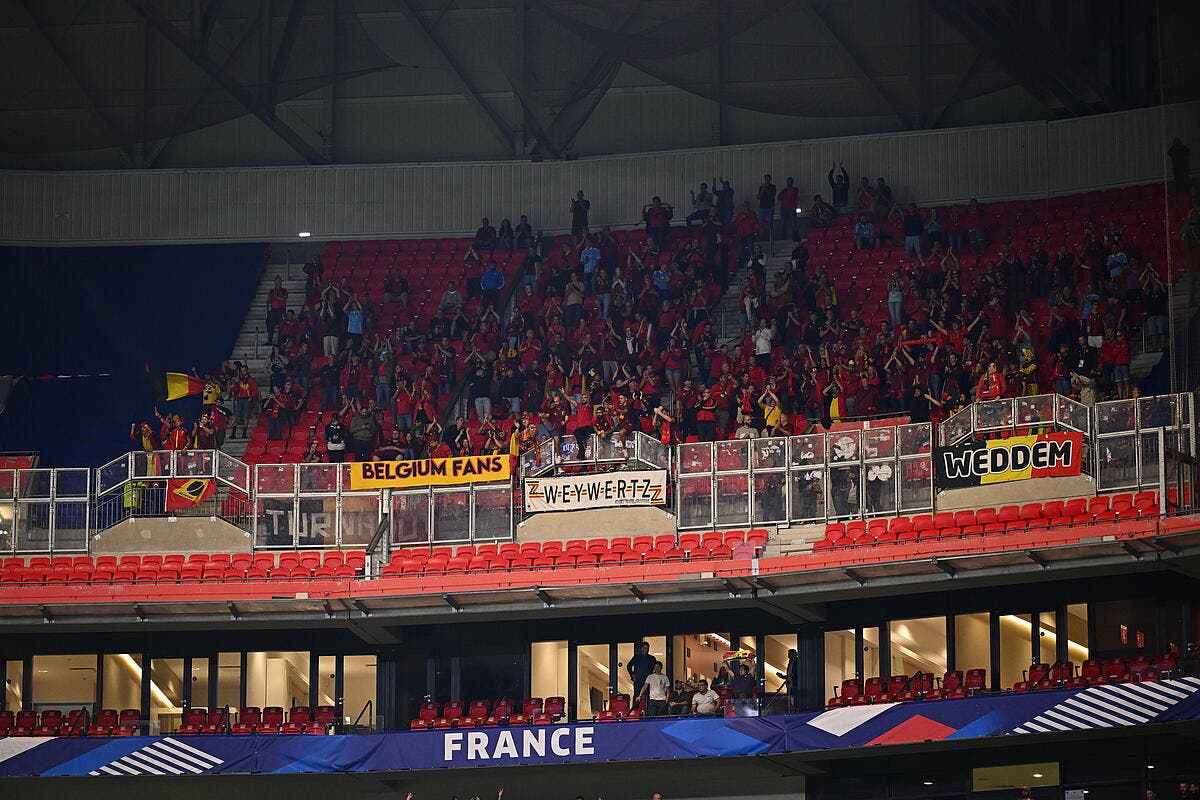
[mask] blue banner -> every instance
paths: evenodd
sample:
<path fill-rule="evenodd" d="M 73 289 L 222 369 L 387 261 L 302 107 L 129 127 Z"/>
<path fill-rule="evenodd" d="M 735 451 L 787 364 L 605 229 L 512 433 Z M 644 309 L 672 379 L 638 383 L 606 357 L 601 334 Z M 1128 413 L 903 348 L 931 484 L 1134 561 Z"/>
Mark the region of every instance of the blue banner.
<path fill-rule="evenodd" d="M 1015 694 L 983 695 L 962 699 L 857 706 L 798 715 L 740 718 L 696 718 L 462 729 L 341 736 L 144 736 L 109 738 L 59 737 L 0 737 L 0 776 L 108 776 L 387 771 L 482 766 L 575 763 L 749 755 L 981 737 L 1120 727 L 1200 718 L 1200 678 L 1181 678 L 1151 682 Z"/>

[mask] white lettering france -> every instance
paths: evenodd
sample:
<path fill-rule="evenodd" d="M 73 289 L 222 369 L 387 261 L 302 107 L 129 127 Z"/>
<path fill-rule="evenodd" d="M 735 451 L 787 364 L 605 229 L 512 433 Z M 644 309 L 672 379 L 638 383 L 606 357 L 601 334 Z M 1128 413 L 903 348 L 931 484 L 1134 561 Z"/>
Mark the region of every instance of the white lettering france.
<path fill-rule="evenodd" d="M 595 751 L 593 742 L 594 728 L 589 725 L 573 728 L 563 727 L 551 728 L 541 727 L 521 729 L 505 729 L 494 731 L 447 732 L 443 736 L 443 761 L 450 762 L 500 760 L 536 757 L 544 757 L 548 750 L 553 756 L 564 757 L 579 755 L 593 755 Z"/>

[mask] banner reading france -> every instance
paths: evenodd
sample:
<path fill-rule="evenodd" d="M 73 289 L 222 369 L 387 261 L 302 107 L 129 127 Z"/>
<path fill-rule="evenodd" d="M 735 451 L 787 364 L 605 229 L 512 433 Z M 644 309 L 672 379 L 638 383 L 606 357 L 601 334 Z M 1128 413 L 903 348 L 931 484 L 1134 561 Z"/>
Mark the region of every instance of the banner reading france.
<path fill-rule="evenodd" d="M 960 488 L 1035 478 L 1077 476 L 1081 474 L 1083 455 L 1082 434 L 1077 432 L 1055 432 L 1042 434 L 969 442 L 949 447 L 935 449 L 936 481 L 938 489 Z"/>
<path fill-rule="evenodd" d="M 660 506 L 666 503 L 667 472 L 663 470 L 643 470 L 553 478 L 526 479 L 524 490 L 525 507 L 527 511 L 559 511 L 627 506 Z"/>
<path fill-rule="evenodd" d="M 487 455 L 436 459 L 357 462 L 350 463 L 351 490 L 355 491 L 440 485 L 452 485 L 510 480 L 512 468 L 511 457 L 507 455 Z"/>

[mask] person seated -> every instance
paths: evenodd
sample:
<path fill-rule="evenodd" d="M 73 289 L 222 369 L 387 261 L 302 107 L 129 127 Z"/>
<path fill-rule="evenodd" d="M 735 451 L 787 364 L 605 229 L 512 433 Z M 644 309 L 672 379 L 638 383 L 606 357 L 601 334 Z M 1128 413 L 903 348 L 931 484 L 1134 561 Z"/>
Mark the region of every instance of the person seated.
<path fill-rule="evenodd" d="M 692 697 L 691 710 L 692 716 L 715 716 L 720 706 L 721 699 L 718 693 L 709 688 L 708 681 L 701 679 L 696 690 Z"/>
<path fill-rule="evenodd" d="M 488 218 L 482 218 L 481 225 L 477 230 L 472 247 L 476 250 L 485 249 L 495 249 L 498 239 L 498 235 L 495 227 L 490 224 Z"/>

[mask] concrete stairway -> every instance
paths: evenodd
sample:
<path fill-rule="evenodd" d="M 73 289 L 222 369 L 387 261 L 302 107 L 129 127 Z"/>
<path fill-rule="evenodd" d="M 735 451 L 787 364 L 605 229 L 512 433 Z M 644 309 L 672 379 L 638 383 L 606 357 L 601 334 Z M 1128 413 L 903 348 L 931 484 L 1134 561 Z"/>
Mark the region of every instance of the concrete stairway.
<path fill-rule="evenodd" d="M 741 283 L 749 272 L 744 262 L 738 268 L 724 294 L 715 309 L 713 320 L 719 343 L 728 344 L 732 347 L 741 343 L 744 332 L 741 317 Z M 766 274 L 769 282 L 775 273 L 781 271 L 789 259 L 790 251 L 767 258 Z"/>
<path fill-rule="evenodd" d="M 266 340 L 266 322 L 267 298 L 277 276 L 282 278 L 282 285 L 288 292 L 288 308 L 297 311 L 304 302 L 306 281 L 302 267 L 310 254 L 322 252 L 323 244 L 275 247 L 267 264 L 229 358 L 247 365 L 263 390 L 269 385 L 267 362 L 271 347 Z M 222 451 L 238 458 L 244 454 L 249 440 L 227 438 Z M 251 430 L 257 420 L 251 423 Z"/>

